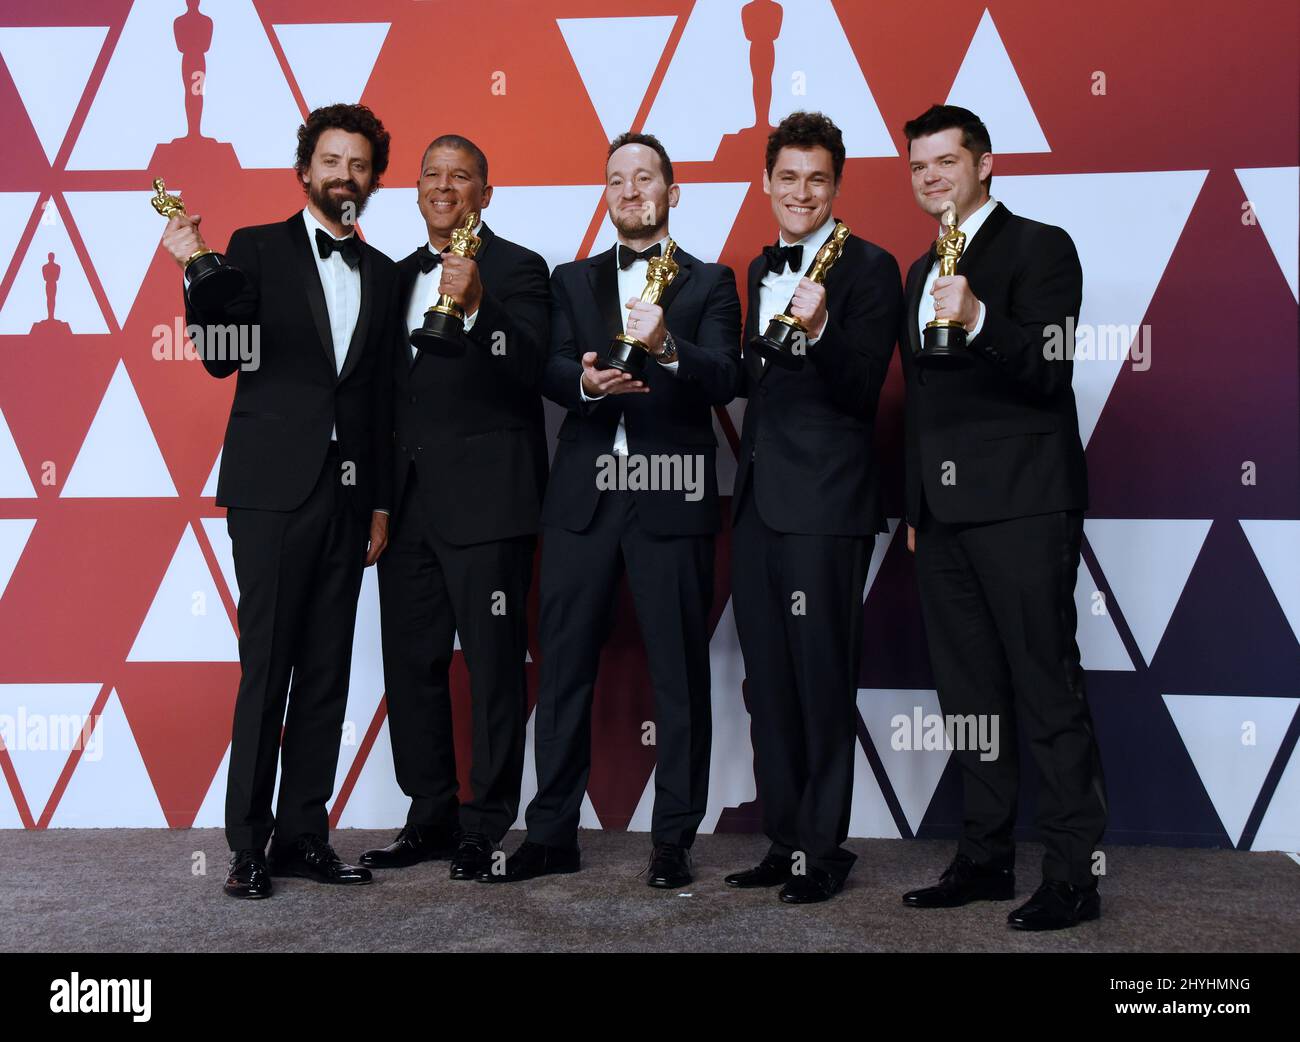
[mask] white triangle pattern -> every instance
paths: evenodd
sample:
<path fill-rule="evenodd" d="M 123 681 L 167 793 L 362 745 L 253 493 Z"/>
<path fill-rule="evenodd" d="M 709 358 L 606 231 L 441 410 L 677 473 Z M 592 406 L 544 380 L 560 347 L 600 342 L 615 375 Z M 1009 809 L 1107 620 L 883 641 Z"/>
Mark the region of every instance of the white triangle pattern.
<path fill-rule="evenodd" d="M 607 138 L 611 140 L 631 128 L 676 21 L 676 16 L 666 16 L 557 19 L 557 23 Z"/>
<path fill-rule="evenodd" d="M 1300 699 L 1232 695 L 1164 694 L 1163 699 L 1203 785 L 1232 844 L 1236 846 L 1293 717 Z M 1246 742 L 1248 724 L 1253 730 L 1253 743 Z"/>
<path fill-rule="evenodd" d="M 175 497 L 176 490 L 124 363 L 119 361 L 60 495 L 70 498 L 108 498 Z"/>
<path fill-rule="evenodd" d="M 193 529 L 187 524 L 127 658 L 127 662 L 239 662 L 238 644 L 226 610 Z"/>
<path fill-rule="evenodd" d="M 988 129 L 994 153 L 1045 153 L 1051 150 L 989 11 L 985 9 L 948 96 L 946 104 L 962 106 L 978 114 Z"/>
<path fill-rule="evenodd" d="M 309 110 L 335 103 L 355 103 L 360 102 L 391 24 L 387 22 L 345 22 L 306 24 L 277 24 L 273 27 L 298 86 Z"/>
<path fill-rule="evenodd" d="M 1296 638 L 1300 642 L 1300 520 L 1241 520 L 1240 524 Z"/>
<path fill-rule="evenodd" d="M 35 519 L 0 519 L 0 598 L 3 598 L 6 589 L 36 523 Z"/>
<path fill-rule="evenodd" d="M 36 492 L 3 413 L 0 410 L 0 499 L 21 499 L 36 498 Z"/>
<path fill-rule="evenodd" d="M 1300 246 L 1297 241 L 1300 227 L 1300 167 L 1236 169 L 1236 173 L 1294 298 L 1300 301 Z"/>
<path fill-rule="evenodd" d="M 1080 649 L 1082 668 L 1091 671 L 1132 671 L 1136 668 L 1128 655 L 1107 604 L 1100 597 L 1096 582 L 1086 561 L 1081 560 L 1074 595 L 1077 618 L 1076 639 Z M 1103 609 L 1101 614 L 1094 612 L 1094 605 Z"/>
<path fill-rule="evenodd" d="M 919 709 L 922 719 L 942 714 L 936 690 L 919 689 L 859 689 L 857 699 L 858 709 L 913 834 L 918 830 L 952 753 L 949 749 L 926 749 L 921 746 L 922 734 L 915 734 L 915 715 Z M 894 734 L 911 738 L 910 747 L 894 748 Z"/>
<path fill-rule="evenodd" d="M 50 828 L 167 828 L 166 819 L 117 692 L 113 689 L 97 724 L 92 741 L 88 743 L 50 820 Z"/>
<path fill-rule="evenodd" d="M 34 819 L 39 819 L 47 805 L 57 782 L 82 734 L 84 726 L 102 689 L 102 685 L 93 683 L 68 683 L 64 684 L 0 684 L 0 739 L 6 747 L 21 790 Z M 106 747 L 97 725 L 83 751 L 83 756 L 105 753 Z"/>
<path fill-rule="evenodd" d="M 1204 543 L 1212 522 L 1208 520 L 1175 520 L 1087 518 L 1085 522 L 1085 533 L 1131 632 L 1147 664 L 1151 663 Z"/>
<path fill-rule="evenodd" d="M 54 163 L 108 32 L 107 26 L 58 26 L 54 27 L 0 27 L 0 52 L 50 164 Z"/>
<path fill-rule="evenodd" d="M 119 327 L 124 326 L 158 248 L 165 225 L 148 203 L 154 193 L 147 191 L 101 191 L 97 192 L 67 192 L 64 196 L 113 311 Z"/>

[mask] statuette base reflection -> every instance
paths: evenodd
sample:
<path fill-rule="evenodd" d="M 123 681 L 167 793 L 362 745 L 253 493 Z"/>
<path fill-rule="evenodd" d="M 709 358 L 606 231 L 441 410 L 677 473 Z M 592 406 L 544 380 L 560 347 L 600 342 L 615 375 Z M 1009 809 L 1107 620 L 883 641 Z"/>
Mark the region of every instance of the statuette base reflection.
<path fill-rule="evenodd" d="M 464 329 L 464 318 L 462 310 L 454 305 L 450 306 L 434 305 L 426 311 L 422 325 L 411 332 L 409 340 L 411 345 L 419 350 L 440 357 L 460 357 L 465 353 L 467 346 L 467 335 Z"/>
<path fill-rule="evenodd" d="M 925 327 L 918 361 L 924 363 L 947 364 L 962 364 L 971 360 L 966 351 L 967 331 L 960 325 L 943 322 L 931 322 Z"/>
<path fill-rule="evenodd" d="M 790 370 L 798 370 L 803 367 L 807 352 L 807 334 L 797 319 L 783 314 L 772 317 L 764 333 L 750 340 L 747 349 L 754 351 L 771 364 Z"/>

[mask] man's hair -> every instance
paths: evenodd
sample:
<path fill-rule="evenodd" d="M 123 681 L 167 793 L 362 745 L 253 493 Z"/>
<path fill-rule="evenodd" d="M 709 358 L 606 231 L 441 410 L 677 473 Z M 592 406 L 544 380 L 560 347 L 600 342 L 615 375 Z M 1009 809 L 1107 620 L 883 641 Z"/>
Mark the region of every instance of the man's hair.
<path fill-rule="evenodd" d="M 769 136 L 766 149 L 766 170 L 770 178 L 778 155 L 783 148 L 790 147 L 801 149 L 808 149 L 821 146 L 831 153 L 835 183 L 839 183 L 844 167 L 846 152 L 841 131 L 831 119 L 822 113 L 798 111 L 785 117 Z"/>
<path fill-rule="evenodd" d="M 476 144 L 467 138 L 456 134 L 444 134 L 433 140 L 426 148 L 422 156 L 422 168 L 429 152 L 436 148 L 454 148 L 468 153 L 473 159 L 484 185 L 488 185 L 488 161 L 486 156 Z"/>
<path fill-rule="evenodd" d="M 983 155 L 992 151 L 991 141 L 987 127 L 976 114 L 960 106 L 934 104 L 919 116 L 905 123 L 903 131 L 909 144 L 917 138 L 958 127 L 962 132 L 961 146 L 971 152 L 977 165 Z M 992 174 L 983 181 L 986 191 L 991 186 Z"/>
<path fill-rule="evenodd" d="M 666 184 L 670 185 L 674 183 L 673 165 L 665 148 L 658 138 L 651 134 L 643 133 L 625 132 L 611 141 L 607 154 L 607 161 L 619 149 L 627 145 L 637 144 L 648 147 L 658 155 L 662 174 Z"/>
<path fill-rule="evenodd" d="M 381 178 L 389 166 L 390 136 L 379 119 L 368 107 L 358 104 L 335 104 L 314 109 L 298 130 L 295 169 L 300 173 L 309 168 L 319 138 L 324 131 L 334 129 L 360 134 L 368 139 L 372 148 L 373 190 L 381 187 Z"/>

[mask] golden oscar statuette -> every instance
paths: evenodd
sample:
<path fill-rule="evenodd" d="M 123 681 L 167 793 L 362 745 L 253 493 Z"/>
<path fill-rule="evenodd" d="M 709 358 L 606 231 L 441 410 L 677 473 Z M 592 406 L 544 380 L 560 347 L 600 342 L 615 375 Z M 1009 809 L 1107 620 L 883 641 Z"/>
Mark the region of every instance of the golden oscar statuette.
<path fill-rule="evenodd" d="M 926 323 L 919 361 L 940 361 L 958 358 L 966 343 L 967 332 L 961 324 L 951 319 L 936 319 Z M 957 228 L 955 207 L 949 203 L 942 216 L 942 230 L 936 241 L 936 248 L 939 264 L 939 277 L 954 276 L 957 263 L 963 252 L 967 236 Z"/>
<path fill-rule="evenodd" d="M 421 326 L 410 333 L 410 346 L 429 353 L 445 357 L 461 356 L 467 347 L 464 325 L 465 315 L 463 310 L 451 296 L 442 293 L 436 302 L 427 309 Z M 473 211 L 466 215 L 463 224 L 452 232 L 448 249 L 444 252 L 463 257 L 474 258 L 483 241 L 473 233 L 479 221 L 479 212 Z"/>
<path fill-rule="evenodd" d="M 747 350 L 755 351 L 769 362 L 787 369 L 796 370 L 802 367 L 808 346 L 808 333 L 801 321 L 793 316 L 789 304 L 785 311 L 770 320 L 764 333 L 753 337 L 747 346 Z M 823 284 L 830 270 L 841 255 L 850 231 L 845 222 L 837 221 L 831 234 L 818 251 L 805 277 L 816 283 Z"/>
<path fill-rule="evenodd" d="M 223 255 L 207 248 L 198 250 L 187 259 L 184 270 L 186 285 L 185 292 L 187 301 L 200 314 L 210 313 L 221 309 L 242 292 L 249 282 L 243 271 L 229 264 Z M 186 208 L 179 196 L 167 194 L 163 178 L 155 178 L 153 182 L 154 196 L 149 200 L 157 212 L 168 220 L 177 215 L 186 215 Z"/>
<path fill-rule="evenodd" d="M 596 368 L 602 370 L 615 369 L 639 377 L 644 371 L 649 354 L 649 348 L 644 342 L 626 333 L 620 333 L 614 337 L 605 353 L 597 361 Z M 673 239 L 668 238 L 661 256 L 650 258 L 648 262 L 647 282 L 640 296 L 641 301 L 657 305 L 679 271 L 679 264 L 672 258 L 678 246 Z"/>

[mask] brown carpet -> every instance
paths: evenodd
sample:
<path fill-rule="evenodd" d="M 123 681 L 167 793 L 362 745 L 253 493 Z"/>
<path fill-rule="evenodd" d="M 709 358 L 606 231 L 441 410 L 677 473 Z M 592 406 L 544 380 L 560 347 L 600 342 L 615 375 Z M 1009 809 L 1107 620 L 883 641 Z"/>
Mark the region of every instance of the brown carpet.
<path fill-rule="evenodd" d="M 771 890 L 735 892 L 722 883 L 723 874 L 755 863 L 765 850 L 761 837 L 736 835 L 700 836 L 695 848 L 696 883 L 682 893 L 651 890 L 637 874 L 645 868 L 650 842 L 644 834 L 583 832 L 584 871 L 522 884 L 492 886 L 449 881 L 445 861 L 380 874 L 368 888 L 327 887 L 304 880 L 276 880 L 276 895 L 264 902 L 237 902 L 221 894 L 228 854 L 219 830 L 0 830 L 0 950 L 7 951 L 720 951 L 1100 951 L 1235 952 L 1300 950 L 1300 866 L 1283 854 L 1140 847 L 1109 848 L 1109 876 L 1102 881 L 1103 918 L 1053 935 L 1009 931 L 1004 916 L 1037 886 L 1040 847 L 1021 846 L 1016 903 L 981 903 L 951 911 L 916 911 L 900 905 L 903 890 L 933 882 L 952 854 L 952 843 L 906 840 L 850 841 L 859 859 L 845 892 L 827 904 L 785 907 Z M 335 847 L 346 861 L 391 839 L 393 833 L 346 830 L 333 835 Z M 511 852 L 523 837 L 512 833 L 504 845 Z"/>

